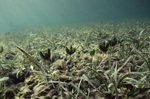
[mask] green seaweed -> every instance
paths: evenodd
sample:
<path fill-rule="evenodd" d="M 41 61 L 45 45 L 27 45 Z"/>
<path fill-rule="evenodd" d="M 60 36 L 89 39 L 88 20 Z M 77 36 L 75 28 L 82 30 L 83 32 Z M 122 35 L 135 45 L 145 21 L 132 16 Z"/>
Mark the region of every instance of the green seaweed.
<path fill-rule="evenodd" d="M 3 51 L 3 46 L 0 46 L 0 53 L 4 52 Z"/>
<path fill-rule="evenodd" d="M 90 49 L 92 50 L 89 50 L 90 55 L 93 56 L 95 55 L 95 49 Z"/>
<path fill-rule="evenodd" d="M 38 67 L 43 74 L 43 75 L 48 76 L 48 74 L 44 71 L 42 67 L 44 66 L 41 64 L 30 55 L 24 50 L 20 47 L 16 45 L 16 46 L 22 53 L 26 55 L 30 62 L 31 62 Z"/>
<path fill-rule="evenodd" d="M 109 45 L 108 41 L 105 41 L 99 44 L 99 49 L 104 52 L 106 53 L 108 50 Z"/>
<path fill-rule="evenodd" d="M 48 47 L 47 53 L 43 53 L 40 51 L 39 53 L 40 55 L 43 59 L 51 61 L 50 56 L 51 58 L 51 53 L 49 48 Z"/>
<path fill-rule="evenodd" d="M 117 43 L 117 38 L 115 36 L 114 38 L 108 41 L 109 45 L 111 46 L 115 46 Z"/>
<path fill-rule="evenodd" d="M 74 48 L 71 46 L 70 45 L 70 49 L 66 47 L 66 53 L 70 55 L 71 56 L 76 50 L 76 48 Z"/>

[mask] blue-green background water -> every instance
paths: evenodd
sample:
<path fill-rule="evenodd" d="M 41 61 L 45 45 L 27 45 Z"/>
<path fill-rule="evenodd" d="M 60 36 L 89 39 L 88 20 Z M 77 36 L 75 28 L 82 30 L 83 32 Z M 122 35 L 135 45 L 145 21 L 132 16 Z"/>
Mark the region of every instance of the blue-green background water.
<path fill-rule="evenodd" d="M 0 33 L 5 32 L 9 32 L 21 30 L 33 27 L 54 26 L 76 24 L 85 23 L 83 24 L 94 22 L 98 22 L 102 20 L 105 21 L 117 21 L 133 19 L 141 19 L 150 18 L 150 0 L 0 0 Z"/>

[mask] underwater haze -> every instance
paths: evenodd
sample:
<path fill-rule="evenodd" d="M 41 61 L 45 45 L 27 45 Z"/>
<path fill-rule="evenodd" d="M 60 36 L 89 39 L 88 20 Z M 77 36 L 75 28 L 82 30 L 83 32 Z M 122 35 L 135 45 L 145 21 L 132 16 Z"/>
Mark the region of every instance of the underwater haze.
<path fill-rule="evenodd" d="M 150 1 L 148 0 L 0 0 L 0 33 L 5 32 L 9 32 L 22 30 L 34 27 L 54 26 L 58 26 L 80 24 L 84 24 L 96 22 L 100 22 L 101 20 L 106 21 L 117 21 L 133 19 L 141 19 L 150 18 L 150 12 L 149 14 L 150 8 Z"/>
<path fill-rule="evenodd" d="M 150 99 L 150 0 L 0 0 L 0 99 Z"/>

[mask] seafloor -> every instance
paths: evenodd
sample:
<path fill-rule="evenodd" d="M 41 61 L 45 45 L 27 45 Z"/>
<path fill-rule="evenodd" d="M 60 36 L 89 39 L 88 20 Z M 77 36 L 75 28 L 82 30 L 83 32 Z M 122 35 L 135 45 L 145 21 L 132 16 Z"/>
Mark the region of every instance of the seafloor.
<path fill-rule="evenodd" d="M 150 20 L 146 20 L 144 21 L 129 21 L 117 23 L 106 23 L 100 22 L 96 24 L 81 25 L 73 26 L 56 27 L 32 28 L 24 31 L 18 32 L 8 32 L 1 34 L 0 39 L 0 99 L 145 99 L 150 99 Z"/>

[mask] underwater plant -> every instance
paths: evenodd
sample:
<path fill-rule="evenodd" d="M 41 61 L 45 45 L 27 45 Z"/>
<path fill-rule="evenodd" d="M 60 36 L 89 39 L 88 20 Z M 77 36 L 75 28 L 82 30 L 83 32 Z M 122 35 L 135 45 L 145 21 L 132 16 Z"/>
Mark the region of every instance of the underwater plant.
<path fill-rule="evenodd" d="M 76 48 L 73 48 L 71 45 L 69 50 L 66 46 L 66 51 L 68 55 L 69 53 L 70 57 L 76 50 Z"/>
<path fill-rule="evenodd" d="M 4 52 L 3 51 L 3 46 L 0 46 L 0 53 Z"/>
<path fill-rule="evenodd" d="M 10 37 L 6 35 L 5 41 L 1 41 L 0 47 L 3 46 L 3 51 L 0 57 L 0 99 L 7 98 L 13 98 L 9 96 L 12 96 L 17 99 L 33 99 L 38 98 L 49 99 L 60 98 L 69 99 L 70 98 L 81 99 L 144 99 L 142 98 L 149 99 L 150 91 L 150 35 L 150 30 L 143 32 L 138 36 L 139 32 L 144 27 L 148 24 L 144 24 L 139 21 L 138 26 L 131 23 L 126 25 L 126 22 L 121 25 L 119 24 L 93 24 L 86 26 L 81 27 L 81 26 L 74 27 L 55 28 L 46 27 L 42 28 L 37 28 L 30 30 L 28 35 L 26 31 L 20 34 L 11 33 Z M 17 49 L 13 48 L 13 43 L 21 46 L 26 45 L 23 49 L 17 46 L 16 46 L 21 52 L 20 54 Z M 128 32 L 132 30 L 138 31 L 131 36 Z M 4 77 L 9 77 L 8 81 L 4 82 Z M 39 50 L 39 45 L 42 48 L 46 48 L 45 50 Z M 29 77 L 25 76 L 28 72 L 30 75 Z M 96 53 L 98 49 L 101 53 Z M 9 88 L 10 86 L 12 90 L 7 90 Z M 29 38 L 23 39 L 24 36 Z M 50 48 L 46 46 L 52 46 Z M 23 83 L 21 79 L 24 79 Z M 76 45 L 71 45 L 74 43 Z M 11 49 L 9 48 L 11 45 Z M 40 55 L 40 51 L 42 55 Z"/>
<path fill-rule="evenodd" d="M 88 33 L 86 38 L 85 41 L 85 45 L 88 46 L 89 46 L 92 39 L 92 37 L 91 33 Z"/>
<path fill-rule="evenodd" d="M 90 55 L 93 56 L 95 55 L 95 49 L 90 49 L 92 50 L 89 50 Z"/>
<path fill-rule="evenodd" d="M 149 70 L 150 72 L 150 57 L 145 55 L 142 55 L 142 53 L 136 49 L 134 49 L 137 53 L 140 57 L 141 55 L 141 57 L 145 62 L 147 66 L 147 67 Z"/>
<path fill-rule="evenodd" d="M 104 52 L 106 53 L 108 49 L 109 45 L 108 41 L 105 41 L 99 44 L 99 49 Z"/>
<path fill-rule="evenodd" d="M 39 53 L 40 55 L 43 59 L 51 61 L 50 57 L 51 55 L 50 49 L 48 47 L 47 53 L 43 53 L 40 51 Z"/>
<path fill-rule="evenodd" d="M 48 74 L 44 71 L 42 67 L 43 67 L 42 64 L 41 64 L 30 55 L 24 50 L 20 47 L 16 45 L 17 49 L 19 49 L 22 53 L 26 55 L 30 62 L 31 62 L 39 68 L 43 75 L 48 76 Z"/>
<path fill-rule="evenodd" d="M 117 43 L 117 38 L 115 36 L 114 38 L 108 41 L 109 45 L 111 46 L 115 46 Z"/>
<path fill-rule="evenodd" d="M 49 48 L 48 48 L 46 53 L 42 53 L 41 50 L 39 53 L 41 57 L 45 60 L 50 61 L 48 62 L 52 63 L 58 59 L 60 58 L 60 54 L 58 53 L 53 53 L 51 56 L 51 52 Z"/>
<path fill-rule="evenodd" d="M 51 62 L 57 61 L 56 60 L 61 58 L 60 54 L 58 53 L 53 53 L 51 60 Z"/>
<path fill-rule="evenodd" d="M 131 47 L 131 42 L 127 42 L 126 40 L 126 42 L 124 41 L 120 47 L 121 49 L 121 53 L 120 53 L 122 57 L 126 57 L 127 55 L 127 57 L 131 55 L 132 48 Z"/>

